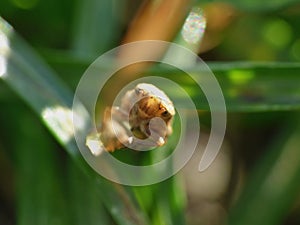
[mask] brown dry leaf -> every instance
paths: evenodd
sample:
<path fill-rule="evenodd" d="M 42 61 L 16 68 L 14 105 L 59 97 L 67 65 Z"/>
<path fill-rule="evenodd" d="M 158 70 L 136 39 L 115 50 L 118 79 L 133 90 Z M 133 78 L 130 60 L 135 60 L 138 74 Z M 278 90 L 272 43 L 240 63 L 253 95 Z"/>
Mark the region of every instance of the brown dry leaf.
<path fill-rule="evenodd" d="M 171 41 L 175 36 L 182 25 L 191 5 L 191 0 L 155 0 L 150 1 L 146 1 L 141 6 L 129 27 L 123 39 L 123 44 L 137 41 L 148 40 L 154 40 Z M 104 98 L 108 105 L 110 105 L 117 93 L 126 83 L 139 77 L 143 71 L 144 71 L 152 64 L 149 62 L 140 62 L 121 69 L 110 81 L 110 85 L 107 85 L 103 90 Z M 122 49 L 118 54 L 118 60 L 122 66 L 124 62 L 131 62 L 130 59 L 140 59 L 146 56 L 159 60 L 167 50 L 162 47 L 154 47 L 150 44 L 143 44 L 138 46 L 136 45 L 132 48 L 126 50 Z"/>

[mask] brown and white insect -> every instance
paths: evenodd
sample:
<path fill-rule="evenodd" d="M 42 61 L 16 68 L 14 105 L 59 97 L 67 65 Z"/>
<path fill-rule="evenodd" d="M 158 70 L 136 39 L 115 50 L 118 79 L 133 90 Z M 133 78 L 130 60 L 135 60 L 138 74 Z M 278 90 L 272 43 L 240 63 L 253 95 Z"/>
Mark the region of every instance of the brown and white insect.
<path fill-rule="evenodd" d="M 107 107 L 104 111 L 101 127 L 98 132 L 87 137 L 86 145 L 89 147 L 93 154 L 98 155 L 104 150 L 111 152 L 126 147 L 136 147 L 139 145 L 144 145 L 138 147 L 154 147 L 164 145 L 168 137 L 172 132 L 172 123 L 175 112 L 174 106 L 172 102 L 165 93 L 152 84 L 142 83 L 137 85 L 134 89 L 127 91 L 121 101 L 121 105 L 118 107 Z"/>

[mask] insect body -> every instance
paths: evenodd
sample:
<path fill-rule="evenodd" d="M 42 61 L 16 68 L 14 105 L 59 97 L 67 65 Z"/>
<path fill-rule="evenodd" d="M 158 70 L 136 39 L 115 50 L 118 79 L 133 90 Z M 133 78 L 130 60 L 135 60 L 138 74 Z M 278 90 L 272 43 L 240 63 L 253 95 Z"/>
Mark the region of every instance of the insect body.
<path fill-rule="evenodd" d="M 145 145 L 145 142 L 142 141 L 147 139 L 148 147 L 160 146 L 164 144 L 167 138 L 172 132 L 172 121 L 175 114 L 174 105 L 164 92 L 151 84 L 143 83 L 137 85 L 134 89 L 127 92 L 122 99 L 120 107 L 107 107 L 104 112 L 101 128 L 100 129 L 98 135 L 101 146 L 107 151 L 111 152 L 115 150 L 123 148 L 126 146 L 134 146 L 138 144 Z M 87 139 L 87 144 L 90 148 L 89 144 Z"/>

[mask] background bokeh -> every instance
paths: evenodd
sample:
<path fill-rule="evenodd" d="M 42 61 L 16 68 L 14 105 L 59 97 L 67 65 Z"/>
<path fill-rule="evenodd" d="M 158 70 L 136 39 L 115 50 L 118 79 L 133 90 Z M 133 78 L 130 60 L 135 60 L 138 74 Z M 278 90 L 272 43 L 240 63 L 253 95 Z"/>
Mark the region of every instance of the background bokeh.
<path fill-rule="evenodd" d="M 114 0 L 0 0 L 0 62 L 5 61 L 8 66 L 7 75 L 0 79 L 0 224 L 39 224 L 77 224 L 155 224 L 168 224 L 215 225 L 219 224 L 248 225 L 296 225 L 300 224 L 300 126 L 299 122 L 300 96 L 300 0 L 286 0 L 265 2 L 257 0 L 198 1 L 156 0 L 145 1 L 131 0 L 118 1 Z M 202 94 L 194 84 L 180 71 L 164 67 L 152 67 L 147 71 L 149 65 L 131 68 L 130 72 L 159 75 L 179 82 L 189 92 L 198 108 L 201 127 L 199 150 L 182 171 L 175 176 L 161 183 L 143 187 L 132 187 L 118 185 L 104 179 L 87 166 L 72 141 L 63 138 L 58 130 L 70 125 L 56 119 L 49 120 L 42 111 L 43 106 L 49 107 L 51 113 L 56 114 L 51 105 L 64 105 L 59 112 L 62 118 L 67 115 L 75 88 L 84 71 L 97 56 L 123 43 L 147 39 L 155 39 L 175 42 L 197 53 L 210 67 L 216 76 L 224 93 L 228 111 L 227 131 L 221 152 L 209 169 L 201 173 L 196 170 L 210 130 L 210 114 Z M 197 7 L 206 20 L 206 27 L 201 42 L 194 45 L 184 42 L 181 37 L 181 28 L 189 12 Z M 148 164 L 158 159 L 149 153 L 142 156 L 128 150 L 113 153 L 119 160 L 139 164 Z M 170 145 L 157 157 L 162 158 L 170 153 L 176 140 L 170 139 Z M 190 70 L 196 74 L 202 74 L 196 63 Z M 5 37 L 10 43 L 9 48 L 10 54 L 5 54 Z M 178 55 L 179 60 L 186 61 L 185 57 Z M 162 53 L 158 52 L 156 57 L 160 58 Z"/>

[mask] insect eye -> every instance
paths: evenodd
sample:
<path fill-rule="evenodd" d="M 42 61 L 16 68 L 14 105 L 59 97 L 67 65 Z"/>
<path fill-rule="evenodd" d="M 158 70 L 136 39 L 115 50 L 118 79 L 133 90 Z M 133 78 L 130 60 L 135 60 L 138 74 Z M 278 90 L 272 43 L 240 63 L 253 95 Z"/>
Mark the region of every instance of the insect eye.
<path fill-rule="evenodd" d="M 165 111 L 160 114 L 164 117 L 165 117 L 169 116 L 169 112 L 167 111 Z"/>

